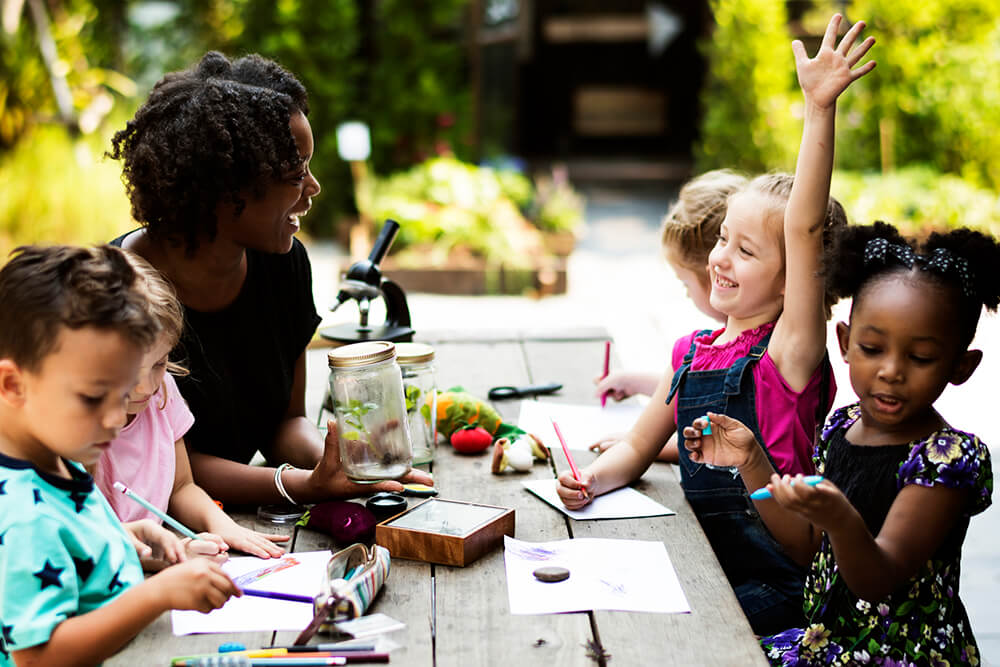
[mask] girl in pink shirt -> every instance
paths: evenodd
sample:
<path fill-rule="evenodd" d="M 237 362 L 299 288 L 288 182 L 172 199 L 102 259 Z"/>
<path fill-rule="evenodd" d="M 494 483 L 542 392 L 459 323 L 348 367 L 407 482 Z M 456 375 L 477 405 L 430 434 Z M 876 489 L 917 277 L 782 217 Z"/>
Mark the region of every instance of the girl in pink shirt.
<path fill-rule="evenodd" d="M 690 339 L 681 361 L 665 374 L 646 409 L 628 435 L 583 469 L 578 480 L 566 471 L 558 477 L 557 492 L 570 510 L 584 506 L 594 497 L 633 482 L 643 474 L 680 423 L 687 424 L 710 411 L 740 419 L 752 429 L 774 465 L 807 467 L 811 435 L 829 400 L 821 397 L 824 376 L 830 371 L 826 357 L 826 322 L 830 315 L 820 270 L 825 238 L 833 226 L 847 223 L 841 207 L 830 199 L 836 98 L 854 81 L 873 69 L 874 61 L 856 67 L 874 42 L 870 37 L 854 47 L 864 23 L 856 23 L 837 45 L 841 16 L 832 17 L 817 56 L 808 58 L 800 41 L 793 42 L 798 78 L 805 98 L 804 128 L 795 176 L 772 174 L 757 177 L 730 198 L 717 242 L 708 259 L 711 307 L 726 316 L 726 326 L 718 332 L 705 331 Z M 739 477 L 706 461 L 693 462 L 682 447 L 679 453 L 682 487 L 756 634 L 763 634 L 801 624 L 804 569 L 785 553 L 760 519 Z M 790 426 L 802 425 L 780 443 L 760 433 L 769 419 L 785 420 Z M 783 397 L 779 407 L 760 397 L 775 392 Z M 774 409 L 791 410 L 795 415 L 772 415 Z"/>
<path fill-rule="evenodd" d="M 120 481 L 148 501 L 199 533 L 198 540 L 184 540 L 187 554 L 224 558 L 230 547 L 264 558 L 281 556 L 283 549 L 273 543 L 288 541 L 288 536 L 264 535 L 238 525 L 194 482 L 183 437 L 194 422 L 193 415 L 178 390 L 171 374 L 185 374 L 184 369 L 167 358 L 179 339 L 183 328 L 183 313 L 172 288 L 155 269 L 135 254 L 126 252 L 140 278 L 146 280 L 152 310 L 162 329 L 157 341 L 144 355 L 138 383 L 128 396 L 128 421 L 117 437 L 103 453 L 92 471 L 95 481 L 122 522 L 148 518 L 160 522 L 158 518 L 114 488 L 114 482 Z M 148 569 L 159 569 L 168 563 L 153 559 L 143 564 Z"/>

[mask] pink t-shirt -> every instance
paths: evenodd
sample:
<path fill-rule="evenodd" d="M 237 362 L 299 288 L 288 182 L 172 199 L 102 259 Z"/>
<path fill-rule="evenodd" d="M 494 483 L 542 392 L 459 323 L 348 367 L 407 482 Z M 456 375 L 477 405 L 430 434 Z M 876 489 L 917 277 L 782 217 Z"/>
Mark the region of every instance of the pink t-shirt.
<path fill-rule="evenodd" d="M 816 421 L 815 414 L 820 398 L 820 386 L 823 372 L 829 372 L 829 381 L 827 412 L 832 406 L 836 391 L 836 385 L 828 363 L 821 364 L 814 372 L 805 388 L 800 392 L 793 391 L 779 372 L 767 351 L 758 362 L 751 367 L 756 388 L 756 412 L 761 434 L 781 474 L 811 474 L 815 471 L 812 459 Z M 675 371 L 680 368 L 693 340 L 696 346 L 691 371 L 718 370 L 728 368 L 738 359 L 744 356 L 775 327 L 773 322 L 742 333 L 734 340 L 719 346 L 711 344 L 725 329 L 719 329 L 696 339 L 697 331 L 675 342 L 672 354 L 672 361 Z"/>
<path fill-rule="evenodd" d="M 132 422 L 126 425 L 97 462 L 94 479 L 121 521 L 126 522 L 149 518 L 160 524 L 159 519 L 143 507 L 113 488 L 114 481 L 120 481 L 155 506 L 166 511 L 174 482 L 176 462 L 175 444 L 192 426 L 194 418 L 170 374 L 166 374 L 160 388 L 150 399 L 145 409 L 136 415 Z M 164 406 L 162 399 L 165 391 L 167 398 Z"/>

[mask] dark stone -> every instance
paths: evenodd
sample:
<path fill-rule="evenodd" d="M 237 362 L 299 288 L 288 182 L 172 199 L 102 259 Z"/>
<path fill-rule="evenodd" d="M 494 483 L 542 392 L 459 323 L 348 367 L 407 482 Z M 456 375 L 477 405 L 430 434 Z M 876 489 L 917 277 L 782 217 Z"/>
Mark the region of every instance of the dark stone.
<path fill-rule="evenodd" d="M 546 566 L 534 570 L 533 574 L 537 580 L 545 582 L 559 582 L 568 579 L 570 575 L 570 571 L 564 567 L 552 566 Z"/>

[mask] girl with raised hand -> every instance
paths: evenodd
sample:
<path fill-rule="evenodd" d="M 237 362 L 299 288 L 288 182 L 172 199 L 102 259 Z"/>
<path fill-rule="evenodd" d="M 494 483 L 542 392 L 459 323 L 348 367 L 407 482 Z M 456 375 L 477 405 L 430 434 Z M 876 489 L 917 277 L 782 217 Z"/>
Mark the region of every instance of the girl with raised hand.
<path fill-rule="evenodd" d="M 703 435 L 704 418 L 683 430 L 693 461 L 710 458 L 737 467 L 747 490 L 765 486 L 774 497 L 755 504 L 773 534 L 800 563 L 812 563 L 805 587 L 805 624 L 761 640 L 773 664 L 829 664 L 835 661 L 872 664 L 978 664 L 978 651 L 959 592 L 960 553 L 970 518 L 991 505 L 992 476 L 989 452 L 977 436 L 951 427 L 933 407 L 946 385 L 965 383 L 982 359 L 982 351 L 970 349 L 982 307 L 995 311 L 1000 299 L 1000 246 L 995 239 L 967 229 L 932 234 L 918 251 L 888 224 L 845 229 L 831 260 L 828 281 L 838 295 L 854 297 L 849 322 L 837 324 L 838 340 L 858 402 L 834 411 L 813 454 L 817 470 L 825 479 L 813 487 L 790 475 L 777 475 L 746 426 L 723 415 L 709 414 L 713 433 Z"/>
<path fill-rule="evenodd" d="M 674 347 L 674 362 L 631 432 L 582 471 L 580 482 L 567 472 L 559 476 L 558 493 L 569 509 L 580 508 L 595 496 L 631 483 L 643 474 L 679 424 L 688 424 L 710 410 L 745 420 L 768 449 L 762 451 L 777 470 L 793 474 L 813 471 L 810 455 L 816 425 L 822 423 L 834 393 L 831 368 L 826 357 L 826 321 L 830 314 L 820 270 L 824 241 L 832 227 L 847 224 L 841 206 L 829 198 L 836 99 L 851 83 L 873 69 L 874 61 L 857 66 L 874 41 L 871 37 L 856 45 L 863 23 L 854 24 L 837 45 L 840 15 L 832 17 L 817 56 L 808 59 L 800 42 L 793 43 L 798 76 L 805 98 L 805 121 L 794 181 L 789 175 L 766 175 L 754 179 L 730 199 L 717 244 L 709 256 L 712 307 L 727 316 L 724 329 L 698 332 L 681 339 Z M 801 621 L 803 568 L 782 551 L 757 514 L 741 482 L 729 470 L 706 466 L 704 461 L 694 461 L 680 448 L 681 485 L 756 633 L 774 632 Z"/>

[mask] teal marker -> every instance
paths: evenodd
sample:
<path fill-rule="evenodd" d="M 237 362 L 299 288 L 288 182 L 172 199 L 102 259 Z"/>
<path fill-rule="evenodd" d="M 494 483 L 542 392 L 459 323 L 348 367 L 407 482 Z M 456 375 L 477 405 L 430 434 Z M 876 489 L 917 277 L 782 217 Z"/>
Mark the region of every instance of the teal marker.
<path fill-rule="evenodd" d="M 705 420 L 706 426 L 702 430 L 703 435 L 712 435 L 711 424 L 708 415 L 705 415 L 699 418 Z"/>
<path fill-rule="evenodd" d="M 751 499 L 759 500 L 772 498 L 772 493 L 765 487 L 756 490 L 749 495 Z M 806 485 L 815 486 L 825 479 L 819 475 L 804 476 L 802 480 Z M 791 483 L 794 485 L 795 480 L 793 479 Z"/>

